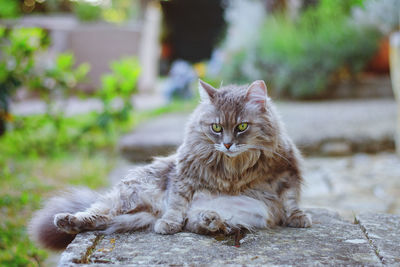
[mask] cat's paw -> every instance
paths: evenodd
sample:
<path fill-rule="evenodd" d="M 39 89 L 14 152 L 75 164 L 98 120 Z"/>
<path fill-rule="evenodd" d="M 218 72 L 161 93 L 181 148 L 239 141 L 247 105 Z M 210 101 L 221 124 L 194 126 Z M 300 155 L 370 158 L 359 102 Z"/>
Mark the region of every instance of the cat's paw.
<path fill-rule="evenodd" d="M 209 211 L 205 210 L 207 211 L 202 211 L 198 213 L 199 226 L 204 229 L 210 232 L 215 232 L 221 230 L 225 231 L 226 227 L 224 222 L 221 218 L 218 213 L 211 211 Z"/>
<path fill-rule="evenodd" d="M 154 231 L 159 234 L 165 234 L 163 235 L 169 234 L 173 234 L 181 231 L 183 226 L 181 223 L 169 220 L 164 219 L 161 219 L 157 220 L 154 226 Z"/>
<path fill-rule="evenodd" d="M 74 215 L 67 213 L 59 213 L 54 216 L 54 225 L 60 229 L 61 230 L 69 234 L 76 234 L 80 232 L 80 224 L 78 219 Z"/>
<path fill-rule="evenodd" d="M 287 219 L 286 225 L 289 227 L 302 228 L 307 228 L 311 227 L 312 223 L 312 220 L 310 216 L 302 211 L 295 211 L 297 212 L 293 212 Z"/>

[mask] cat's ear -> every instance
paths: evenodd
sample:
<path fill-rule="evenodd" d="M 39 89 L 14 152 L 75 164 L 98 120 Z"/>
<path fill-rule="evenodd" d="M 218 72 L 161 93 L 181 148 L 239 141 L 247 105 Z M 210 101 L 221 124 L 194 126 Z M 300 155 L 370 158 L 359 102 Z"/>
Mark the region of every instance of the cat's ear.
<path fill-rule="evenodd" d="M 264 81 L 262 80 L 258 80 L 256 81 L 255 81 L 249 86 L 247 90 L 246 99 L 248 103 L 259 107 L 261 110 L 265 110 L 267 98 L 267 87 Z"/>
<path fill-rule="evenodd" d="M 199 92 L 201 99 L 201 101 L 212 101 L 216 93 L 216 89 L 210 85 L 200 79 L 199 80 Z"/>

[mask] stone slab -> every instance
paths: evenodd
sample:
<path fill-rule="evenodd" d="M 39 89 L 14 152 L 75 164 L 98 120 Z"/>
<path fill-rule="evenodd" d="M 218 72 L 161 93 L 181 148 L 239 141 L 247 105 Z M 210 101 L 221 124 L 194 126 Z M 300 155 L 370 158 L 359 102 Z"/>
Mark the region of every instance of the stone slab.
<path fill-rule="evenodd" d="M 384 264 L 392 265 L 396 266 L 400 266 L 400 215 L 376 214 L 369 213 L 365 213 L 357 216 L 357 221 L 375 249 L 376 253 L 380 257 Z"/>
<path fill-rule="evenodd" d="M 380 99 L 378 100 L 352 100 L 313 102 L 278 102 L 277 107 L 289 134 L 302 152 L 307 155 L 332 155 L 336 156 L 347 155 L 359 152 L 375 153 L 384 150 L 394 150 L 394 139 L 396 116 L 396 102 L 392 99 Z M 168 114 L 142 124 L 143 125 L 121 139 L 119 145 L 122 154 L 131 161 L 148 161 L 155 156 L 166 155 L 175 151 L 176 147 L 182 144 L 184 129 L 189 114 Z"/>
<path fill-rule="evenodd" d="M 303 207 L 314 208 L 329 208 L 335 210 L 344 218 L 353 221 L 355 214 L 372 213 L 400 214 L 400 158 L 393 153 L 380 153 L 376 154 L 357 154 L 346 157 L 306 157 L 303 166 L 303 176 L 305 181 L 302 192 L 301 203 Z"/>
<path fill-rule="evenodd" d="M 119 147 L 120 151 L 125 158 L 133 162 L 140 161 L 148 161 L 156 156 L 167 155 L 174 152 L 178 146 L 182 143 L 185 124 L 188 119 L 188 114 L 167 114 L 142 124 L 131 133 L 122 137 L 119 142 Z"/>
<path fill-rule="evenodd" d="M 312 209 L 307 211 L 312 215 L 314 223 L 312 228 L 306 229 L 286 228 L 280 227 L 273 229 L 253 231 L 240 240 L 240 247 L 233 246 L 232 238 L 219 238 L 188 233 L 181 233 L 165 236 L 152 233 L 139 232 L 101 236 L 91 232 L 80 234 L 70 245 L 63 254 L 58 266 L 100 266 L 117 265 L 121 266 L 156 265 L 180 265 L 189 266 L 205 265 L 218 266 L 230 264 L 235 265 L 268 265 L 285 266 L 292 265 L 311 266 L 334 265 L 382 266 L 382 262 L 375 252 L 374 248 L 358 225 L 344 220 L 335 213 L 320 209 Z"/>

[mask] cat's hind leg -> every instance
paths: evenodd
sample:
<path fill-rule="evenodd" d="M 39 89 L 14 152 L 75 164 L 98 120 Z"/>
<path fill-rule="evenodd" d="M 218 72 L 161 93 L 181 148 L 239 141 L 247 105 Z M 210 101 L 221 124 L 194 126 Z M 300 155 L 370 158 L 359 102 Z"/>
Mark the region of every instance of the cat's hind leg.
<path fill-rule="evenodd" d="M 74 238 L 76 234 L 70 234 L 65 231 L 61 231 L 54 223 L 54 216 L 61 213 L 66 213 L 73 214 L 79 211 L 82 211 L 88 208 L 94 203 L 99 200 L 100 196 L 98 193 L 85 188 L 71 188 L 47 200 L 44 204 L 41 210 L 35 212 L 28 226 L 30 237 L 39 244 L 49 249 L 57 250 L 64 249 Z M 73 232 L 72 229 L 68 232 Z"/>
<path fill-rule="evenodd" d="M 94 208 L 92 207 L 84 211 L 78 212 L 73 214 L 69 213 L 59 213 L 54 216 L 54 224 L 61 230 L 69 234 L 76 234 L 83 231 L 92 230 L 101 230 L 106 228 L 108 223 L 110 220 L 110 215 L 106 214 L 105 210 L 98 209 L 98 207 Z M 96 207 L 100 203 L 95 203 Z"/>
<path fill-rule="evenodd" d="M 217 212 L 209 210 L 204 210 L 198 209 L 196 210 L 192 210 L 188 212 L 187 220 L 186 222 L 185 229 L 191 232 L 202 234 L 206 234 L 218 232 L 222 231 L 222 232 L 226 233 L 230 232 L 224 221 Z"/>
<path fill-rule="evenodd" d="M 118 203 L 117 200 L 119 196 L 115 191 L 112 191 L 103 197 L 99 197 L 89 208 L 78 211 L 74 213 L 61 213 L 55 214 L 54 219 L 54 225 L 64 232 L 71 234 L 76 234 L 83 231 L 94 230 L 102 230 L 106 228 L 110 221 L 116 214 L 115 203 Z"/>
<path fill-rule="evenodd" d="M 150 194 L 149 192 L 152 188 L 147 190 L 139 183 L 135 181 L 127 181 L 120 184 L 110 192 L 100 198 L 87 209 L 74 213 L 59 213 L 54 216 L 54 224 L 61 230 L 67 233 L 74 234 L 84 231 L 97 230 L 105 230 L 104 233 L 123 232 L 145 228 L 152 225 L 160 213 L 160 200 L 163 194 L 154 189 Z"/>

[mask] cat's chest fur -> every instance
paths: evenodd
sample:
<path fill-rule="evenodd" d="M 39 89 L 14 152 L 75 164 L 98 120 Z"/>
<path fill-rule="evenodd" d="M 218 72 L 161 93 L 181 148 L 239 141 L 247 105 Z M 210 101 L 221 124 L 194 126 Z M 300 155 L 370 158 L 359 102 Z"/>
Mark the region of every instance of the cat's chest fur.
<path fill-rule="evenodd" d="M 210 154 L 209 164 L 204 165 L 204 160 L 198 159 L 192 160 L 188 159 L 181 162 L 181 168 L 178 168 L 182 174 L 181 177 L 187 177 L 186 181 L 194 190 L 205 189 L 211 192 L 233 195 L 237 195 L 248 189 L 253 187 L 261 183 L 268 183 L 274 180 L 274 174 L 279 171 L 279 167 L 275 160 L 267 156 L 261 151 L 250 151 L 233 158 L 228 157 L 220 153 L 216 153 Z"/>

